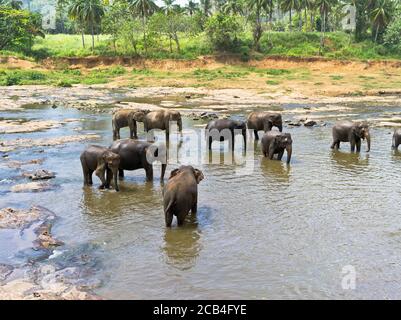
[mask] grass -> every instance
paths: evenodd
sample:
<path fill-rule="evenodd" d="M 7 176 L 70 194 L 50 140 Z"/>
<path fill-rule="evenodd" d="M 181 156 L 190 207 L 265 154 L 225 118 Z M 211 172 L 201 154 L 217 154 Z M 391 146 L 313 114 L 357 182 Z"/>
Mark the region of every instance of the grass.
<path fill-rule="evenodd" d="M 326 32 L 325 45 L 321 53 L 320 46 L 321 34 L 317 32 L 264 32 L 260 42 L 261 52 L 257 53 L 251 50 L 252 34 L 248 32 L 243 35 L 242 41 L 249 52 L 250 58 L 262 58 L 266 56 L 307 57 L 320 56 L 337 59 L 357 59 L 361 60 L 374 59 L 401 59 L 401 52 L 391 52 L 381 45 L 375 44 L 370 41 L 354 43 L 352 35 L 342 32 Z M 91 50 L 91 35 L 85 35 L 86 47 L 82 47 L 81 35 L 55 34 L 57 35 L 47 35 L 44 39 L 37 37 L 31 52 L 27 55 L 19 53 L 4 51 L 0 51 L 0 55 L 16 55 L 21 58 L 27 57 L 39 59 L 49 57 L 76 57 L 99 56 L 134 56 L 135 54 L 131 48 L 123 43 L 117 42 L 116 52 L 109 35 L 100 35 L 95 37 L 95 49 Z M 202 33 L 196 36 L 190 36 L 181 35 L 180 40 L 181 51 L 177 52 L 174 47 L 174 53 L 170 53 L 168 41 L 164 40 L 149 48 L 146 57 L 160 59 L 172 58 L 177 59 L 194 59 L 198 57 L 215 53 L 208 43 L 206 35 Z M 143 49 L 139 43 L 138 48 L 139 54 L 144 55 Z"/>

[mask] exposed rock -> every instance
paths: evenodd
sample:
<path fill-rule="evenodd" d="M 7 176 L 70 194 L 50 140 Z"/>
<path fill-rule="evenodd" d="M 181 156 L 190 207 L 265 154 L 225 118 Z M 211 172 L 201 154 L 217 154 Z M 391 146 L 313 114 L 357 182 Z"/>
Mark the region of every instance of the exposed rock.
<path fill-rule="evenodd" d="M 14 185 L 11 189 L 11 191 L 16 193 L 23 192 L 40 192 L 47 191 L 51 189 L 52 189 L 52 185 L 46 182 L 30 182 L 30 183 Z"/>
<path fill-rule="evenodd" d="M 291 121 L 287 123 L 289 126 L 294 126 L 298 127 L 302 125 L 303 124 L 299 121 Z"/>
<path fill-rule="evenodd" d="M 313 120 L 307 120 L 304 122 L 304 126 L 307 127 L 312 127 L 317 125 L 317 122 Z"/>
<path fill-rule="evenodd" d="M 54 173 L 43 169 L 39 169 L 32 173 L 26 173 L 23 175 L 34 181 L 39 180 L 46 180 L 50 179 L 55 178 L 55 174 Z"/>
<path fill-rule="evenodd" d="M 36 120 L 23 122 L 19 121 L 11 120 L 2 120 L 0 123 L 0 133 L 6 134 L 17 133 L 24 133 L 40 131 L 58 127 L 61 125 L 60 122 L 53 120 Z"/>
<path fill-rule="evenodd" d="M 10 168 L 20 168 L 25 165 L 42 164 L 44 161 L 44 159 L 31 159 L 33 160 L 25 161 L 26 162 L 20 161 L 9 161 L 7 162 L 7 166 Z"/>
<path fill-rule="evenodd" d="M 14 268 L 12 266 L 4 264 L 0 264 L 0 282 L 2 282 L 7 279 L 8 276 L 12 273 Z"/>
<path fill-rule="evenodd" d="M 0 210 L 0 229 L 13 229 L 22 228 L 34 221 L 38 220 L 41 216 L 41 212 L 38 208 L 34 207 L 29 210 L 24 210 L 9 208 L 4 208 Z"/>

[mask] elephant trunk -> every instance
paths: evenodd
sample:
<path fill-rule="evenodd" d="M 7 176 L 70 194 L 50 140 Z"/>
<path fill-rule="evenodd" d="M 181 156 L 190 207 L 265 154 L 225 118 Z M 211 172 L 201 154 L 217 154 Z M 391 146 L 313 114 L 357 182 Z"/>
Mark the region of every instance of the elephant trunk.
<path fill-rule="evenodd" d="M 371 138 L 369 133 L 370 132 L 366 133 L 365 137 L 367 141 L 367 145 L 368 149 L 367 152 L 369 152 L 371 147 Z"/>
<path fill-rule="evenodd" d="M 178 127 L 180 133 L 182 134 L 182 119 L 179 119 L 177 123 Z"/>
<path fill-rule="evenodd" d="M 113 168 L 112 170 L 114 185 L 115 189 L 118 193 L 119 189 L 118 180 L 118 166 L 117 168 Z"/>
<path fill-rule="evenodd" d="M 277 125 L 279 126 L 277 126 L 280 132 L 283 132 L 283 126 L 281 122 L 280 124 Z"/>
<path fill-rule="evenodd" d="M 287 145 L 286 149 L 287 153 L 287 164 L 289 164 L 291 160 L 292 154 L 292 145 L 290 144 L 291 145 Z"/>

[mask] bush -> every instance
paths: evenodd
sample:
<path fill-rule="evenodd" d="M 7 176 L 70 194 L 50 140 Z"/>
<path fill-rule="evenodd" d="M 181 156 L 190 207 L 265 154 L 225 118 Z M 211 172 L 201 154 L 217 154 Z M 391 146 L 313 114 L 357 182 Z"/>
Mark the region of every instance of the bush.
<path fill-rule="evenodd" d="M 387 28 L 383 38 L 384 42 L 384 45 L 392 50 L 401 50 L 401 14 L 399 14 L 390 24 Z"/>
<path fill-rule="evenodd" d="M 59 87 L 69 88 L 72 87 L 72 83 L 70 81 L 66 80 L 60 80 L 56 85 Z"/>
<path fill-rule="evenodd" d="M 209 41 L 214 49 L 220 51 L 224 51 L 226 50 L 231 51 L 237 47 L 241 42 L 237 39 L 243 30 L 240 22 L 239 21 L 239 17 L 236 16 L 226 15 L 222 13 L 216 13 L 207 20 L 206 25 L 206 34 Z"/>

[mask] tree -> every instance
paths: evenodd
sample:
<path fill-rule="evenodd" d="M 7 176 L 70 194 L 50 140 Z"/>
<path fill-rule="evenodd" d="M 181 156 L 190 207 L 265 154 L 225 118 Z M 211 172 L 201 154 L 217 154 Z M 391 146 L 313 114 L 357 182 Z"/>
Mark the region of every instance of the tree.
<path fill-rule="evenodd" d="M 147 18 L 153 14 L 157 9 L 158 11 L 158 6 L 151 0 L 128 0 L 128 3 L 130 11 L 135 15 L 140 17 L 142 21 L 144 48 L 146 53 L 147 51 L 147 45 L 146 26 L 146 22 Z"/>
<path fill-rule="evenodd" d="M 19 0 L 0 0 L 0 5 L 3 6 L 7 6 L 15 10 L 22 10 L 23 4 L 23 2 Z"/>
<path fill-rule="evenodd" d="M 188 14 L 192 17 L 195 12 L 199 10 L 199 6 L 198 3 L 196 3 L 191 0 L 189 0 L 187 6 L 185 8 L 186 12 L 188 12 Z"/>
<path fill-rule="evenodd" d="M 262 20 L 261 20 L 263 13 L 265 13 L 269 11 L 269 0 L 249 0 L 247 4 L 248 4 L 248 8 L 252 13 L 254 15 L 253 24 L 254 25 L 253 30 L 253 34 L 254 46 L 256 50 L 260 50 L 259 43 L 262 36 L 263 31 L 262 24 Z"/>
<path fill-rule="evenodd" d="M 211 45 L 217 50 L 231 50 L 237 46 L 238 42 L 238 36 L 242 31 L 242 27 L 237 16 L 227 15 L 220 13 L 216 13 L 207 20 L 206 25 L 206 34 Z"/>
<path fill-rule="evenodd" d="M 26 10 L 17 10 L 7 6 L 0 6 L 0 50 L 9 49 L 13 49 L 26 51 L 31 49 L 32 41 L 34 37 L 39 36 L 43 37 L 45 36 L 41 27 L 42 23 L 40 14 L 32 13 Z"/>
<path fill-rule="evenodd" d="M 243 14 L 244 12 L 244 6 L 242 1 L 238 0 L 227 0 L 225 4 L 223 5 L 222 6 L 222 12 L 226 14 L 235 14 L 233 15 Z"/>
<path fill-rule="evenodd" d="M 375 1 L 375 3 L 370 13 L 370 17 L 372 22 L 375 34 L 375 36 L 374 41 L 377 42 L 380 30 L 385 28 L 387 26 L 391 19 L 393 13 L 395 9 L 392 1 L 388 0 L 377 0 L 379 1 Z"/>
<path fill-rule="evenodd" d="M 112 6 L 108 7 L 105 13 L 105 16 L 102 23 L 102 29 L 105 33 L 110 34 L 113 45 L 114 51 L 117 52 L 117 42 L 121 35 L 122 30 L 127 19 L 120 19 L 124 16 L 129 16 L 128 10 L 125 2 L 119 1 L 121 2 L 115 2 Z"/>
<path fill-rule="evenodd" d="M 280 4 L 281 9 L 285 12 L 289 12 L 289 18 L 290 22 L 289 26 L 291 32 L 292 29 L 292 11 L 294 10 L 298 10 L 299 6 L 300 6 L 299 1 L 300 0 L 281 0 L 281 6 Z"/>
<path fill-rule="evenodd" d="M 212 5 L 211 0 L 200 0 L 200 2 L 201 10 L 204 16 L 207 17 L 211 15 Z"/>
<path fill-rule="evenodd" d="M 393 50 L 401 50 L 401 12 L 398 12 L 388 26 L 384 35 L 384 45 L 389 48 Z"/>

